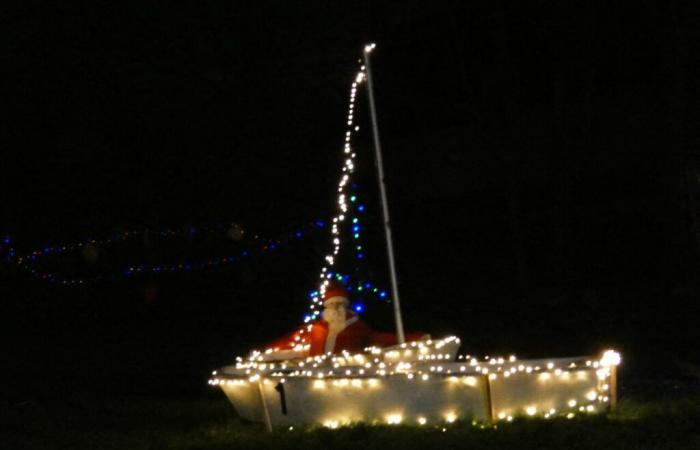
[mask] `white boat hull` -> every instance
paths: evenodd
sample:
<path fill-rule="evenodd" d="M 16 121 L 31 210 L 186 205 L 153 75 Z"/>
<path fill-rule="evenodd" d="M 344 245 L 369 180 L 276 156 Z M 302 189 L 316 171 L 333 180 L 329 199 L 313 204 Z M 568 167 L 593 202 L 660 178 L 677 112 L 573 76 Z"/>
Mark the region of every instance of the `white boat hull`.
<path fill-rule="evenodd" d="M 443 363 L 439 366 L 426 367 L 419 373 L 397 373 L 380 377 L 336 377 L 320 379 L 308 376 L 287 377 L 267 376 L 248 377 L 235 368 L 223 368 L 212 384 L 220 386 L 242 419 L 265 423 L 268 427 L 307 424 L 322 424 L 333 427 L 361 421 L 367 422 L 429 424 L 466 420 L 488 421 L 509 420 L 518 415 L 543 416 L 547 417 L 563 414 L 592 413 L 607 410 L 614 400 L 615 370 L 602 370 L 594 359 L 577 358 L 546 360 L 525 360 L 494 366 L 475 367 L 466 363 Z"/>

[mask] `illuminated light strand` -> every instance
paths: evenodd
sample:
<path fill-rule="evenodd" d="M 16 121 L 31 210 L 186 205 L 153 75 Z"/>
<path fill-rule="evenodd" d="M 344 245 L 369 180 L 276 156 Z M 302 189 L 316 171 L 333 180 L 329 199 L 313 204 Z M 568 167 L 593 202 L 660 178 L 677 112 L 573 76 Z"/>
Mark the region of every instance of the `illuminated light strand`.
<path fill-rule="evenodd" d="M 345 284 L 348 291 L 355 291 L 363 293 L 367 293 L 376 294 L 376 296 L 383 300 L 389 301 L 389 296 L 387 291 L 374 285 L 369 281 L 364 281 L 358 280 L 352 283 L 349 275 L 340 273 L 328 272 L 330 277 Z"/>
<path fill-rule="evenodd" d="M 361 235 L 361 223 L 359 215 L 365 211 L 365 205 L 359 202 L 359 197 L 356 192 L 357 186 L 354 182 L 351 186 L 353 190 L 349 198 L 351 203 L 354 207 L 354 211 L 356 211 L 356 215 L 351 220 L 351 232 L 354 242 L 354 248 L 355 258 L 359 260 L 365 259 L 366 251 L 362 244 Z M 356 131 L 359 131 L 359 127 L 355 127 Z"/>
<path fill-rule="evenodd" d="M 187 261 L 165 264 L 132 264 L 127 268 L 115 273 L 100 274 L 90 277 L 66 277 L 57 272 L 49 272 L 35 267 L 38 258 L 50 254 L 59 255 L 70 250 L 81 249 L 94 242 L 102 244 L 117 243 L 126 240 L 89 240 L 88 244 L 80 243 L 71 245 L 48 247 L 49 251 L 40 250 L 30 253 L 30 257 L 18 257 L 11 248 L 12 259 L 8 261 L 27 271 L 34 278 L 51 283 L 69 286 L 74 285 L 82 285 L 133 277 L 145 273 L 161 274 L 179 272 L 212 269 L 231 264 L 249 256 L 266 254 L 303 237 L 315 230 L 325 226 L 324 221 L 316 221 L 299 228 L 280 239 L 264 239 L 254 236 L 255 241 L 261 241 L 257 248 L 244 250 L 234 255 L 219 256 L 202 261 Z"/>
<path fill-rule="evenodd" d="M 375 285 L 371 281 L 365 280 L 359 280 L 353 281 L 350 275 L 333 272 L 327 272 L 331 279 L 341 282 L 345 285 L 348 292 L 356 292 L 360 295 L 368 295 L 385 302 L 391 301 L 388 291 Z M 364 312 L 365 308 L 365 305 L 362 298 L 358 298 L 353 302 L 352 309 L 356 312 Z M 318 291 L 312 291 L 307 294 L 310 300 L 320 295 Z M 312 320 L 311 315 L 306 315 L 304 318 L 305 324 Z"/>
<path fill-rule="evenodd" d="M 611 368 L 620 364 L 621 360 L 619 353 L 607 350 L 600 359 L 570 358 L 554 361 L 533 360 L 520 362 L 515 357 L 478 359 L 467 355 L 459 355 L 453 362 L 444 361 L 444 366 L 413 360 L 409 361 L 400 359 L 402 352 L 412 349 L 429 349 L 426 355 L 429 360 L 440 359 L 442 348 L 452 341 L 459 345 L 459 339 L 452 336 L 444 339 L 413 342 L 385 351 L 377 347 L 366 348 L 364 353 L 352 354 L 343 351 L 338 355 L 328 354 L 310 357 L 298 361 L 292 360 L 269 362 L 263 361 L 263 353 L 254 352 L 246 359 L 236 358 L 236 370 L 245 375 L 220 374 L 214 370 L 208 384 L 215 386 L 242 386 L 261 379 L 284 383 L 291 378 L 301 378 L 313 380 L 312 385 L 316 390 L 337 389 L 383 389 L 382 379 L 399 376 L 416 383 L 432 382 L 435 376 L 442 382 L 468 386 L 479 390 L 478 376 L 488 374 L 488 380 L 506 379 L 510 376 L 532 376 L 539 373 L 540 381 L 547 383 L 556 378 L 566 381 L 576 372 L 578 376 L 590 377 L 593 373 L 599 378 L 596 387 L 586 386 L 576 398 L 572 398 L 558 408 L 533 404 L 506 409 L 495 413 L 494 422 L 511 422 L 516 417 L 541 417 L 547 419 L 558 417 L 570 419 L 579 414 L 593 413 L 606 410 L 610 403 Z M 450 424 L 459 419 L 460 411 L 453 409 L 443 413 L 442 422 Z M 396 424 L 406 419 L 397 412 L 387 411 L 384 416 L 387 423 Z M 428 420 L 426 415 L 418 415 L 418 424 L 426 424 Z M 549 375 L 545 380 L 540 376 Z"/>
<path fill-rule="evenodd" d="M 57 244 L 44 246 L 17 257 L 18 260 L 25 261 L 36 261 L 42 257 L 46 256 L 59 255 L 69 252 L 81 250 L 88 246 L 92 246 L 96 247 L 124 242 L 131 239 L 151 237 L 158 238 L 172 238 L 176 237 L 194 239 L 209 234 L 225 235 L 234 227 L 239 227 L 241 231 L 241 240 L 246 231 L 236 223 L 229 224 L 219 224 L 214 226 L 210 226 L 174 228 L 167 228 L 160 230 L 139 229 L 129 230 L 125 230 L 115 233 L 110 237 L 98 239 L 98 238 L 89 237 L 82 241 L 70 244 Z M 308 224 L 302 227 L 297 227 L 298 231 L 295 233 L 303 233 L 304 229 L 310 229 L 322 227 L 326 224 L 322 221 L 308 222 Z M 262 240 L 259 236 L 255 235 L 251 238 L 257 241 Z"/>
<path fill-rule="evenodd" d="M 338 194 L 337 201 L 337 212 L 331 222 L 331 237 L 333 248 L 331 252 L 324 257 L 326 264 L 322 266 L 319 276 L 321 280 L 317 296 L 312 297 L 310 306 L 311 314 L 305 318 L 306 322 L 317 319 L 320 315 L 322 303 L 326 289 L 332 277 L 330 270 L 335 264 L 337 256 L 341 250 L 340 228 L 349 213 L 348 198 L 352 204 L 356 204 L 356 197 L 348 195 L 347 188 L 348 184 L 352 185 L 350 176 L 354 171 L 354 163 L 356 155 L 352 147 L 352 135 L 361 129 L 354 124 L 355 112 L 355 104 L 358 86 L 366 80 L 365 66 L 361 65 L 355 76 L 350 88 L 346 126 L 343 148 L 344 161 L 337 189 Z M 353 237 L 359 240 L 359 219 L 351 225 L 353 230 L 356 226 L 358 231 L 353 231 Z M 357 210 L 363 212 L 364 206 L 358 205 Z"/>
<path fill-rule="evenodd" d="M 12 240 L 10 236 L 3 236 L 0 242 L 0 256 L 7 262 L 14 262 L 16 255 L 16 250 L 12 246 Z"/>
<path fill-rule="evenodd" d="M 375 296 L 382 300 L 390 301 L 387 291 L 374 286 L 369 280 L 356 280 L 351 282 L 349 275 L 327 271 L 325 277 L 329 280 L 333 279 L 344 284 L 349 293 L 356 292 L 360 295 L 364 296 L 368 294 Z M 351 205 L 357 214 L 351 218 L 350 229 L 353 240 L 353 249 L 355 254 L 355 258 L 360 261 L 365 259 L 366 251 L 362 244 L 361 235 L 361 223 L 359 215 L 365 211 L 365 206 L 360 202 L 357 193 L 353 191 L 349 197 Z M 356 312 L 364 312 L 363 298 L 357 298 L 351 308 Z M 311 320 L 311 316 L 306 315 L 304 319 L 306 323 Z M 354 182 L 351 186 L 354 190 L 358 187 Z M 309 296 L 312 300 L 318 294 Z M 357 132 L 359 127 L 354 127 Z"/>
<path fill-rule="evenodd" d="M 170 237 L 185 237 L 192 238 L 196 236 L 201 235 L 203 231 L 209 233 L 220 232 L 224 230 L 214 230 L 202 227 L 200 228 L 190 227 L 186 229 L 166 229 L 158 231 L 145 229 L 125 230 L 118 232 L 114 236 L 100 239 L 91 237 L 87 238 L 83 241 L 71 244 L 56 244 L 39 248 L 18 257 L 19 261 L 36 261 L 42 257 L 65 254 L 69 252 L 81 250 L 88 246 L 95 246 L 93 247 L 108 245 L 124 242 L 138 237 L 143 238 L 147 236 Z"/>

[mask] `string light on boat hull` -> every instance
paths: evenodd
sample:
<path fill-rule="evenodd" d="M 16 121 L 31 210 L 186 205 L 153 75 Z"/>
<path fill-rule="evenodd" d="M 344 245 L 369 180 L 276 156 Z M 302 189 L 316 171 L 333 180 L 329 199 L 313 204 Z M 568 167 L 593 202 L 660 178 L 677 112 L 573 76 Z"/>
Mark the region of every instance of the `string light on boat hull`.
<path fill-rule="evenodd" d="M 378 420 L 383 423 L 450 424 L 465 416 L 484 415 L 494 423 L 513 421 L 515 417 L 569 418 L 608 410 L 611 404 L 609 392 L 616 379 L 614 367 L 620 362 L 619 353 L 598 358 L 566 358 L 551 360 L 519 360 L 515 358 L 475 358 L 469 355 L 444 358 L 444 347 L 460 342 L 455 336 L 442 339 L 408 343 L 388 349 L 372 347 L 357 355 L 346 352 L 336 355 L 330 354 L 272 363 L 260 360 L 261 354 L 255 354 L 246 360 L 238 358 L 235 368 L 225 368 L 213 374 L 209 384 L 223 388 L 232 400 L 248 398 L 259 381 L 272 387 L 283 382 L 293 391 L 306 389 L 315 395 L 343 398 L 337 405 L 337 410 L 324 410 L 327 418 L 319 417 L 318 422 L 331 421 L 341 425 L 360 420 Z M 418 383 L 415 389 L 427 390 L 447 403 L 424 404 L 407 402 L 399 410 L 389 404 L 383 412 L 378 399 L 405 398 L 405 383 Z M 483 398 L 487 383 L 496 400 Z M 484 406 L 487 401 L 492 405 L 493 417 Z M 542 374 L 548 374 L 546 382 L 541 382 Z M 590 373 L 604 375 L 600 380 Z M 369 416 L 357 416 L 364 410 Z"/>

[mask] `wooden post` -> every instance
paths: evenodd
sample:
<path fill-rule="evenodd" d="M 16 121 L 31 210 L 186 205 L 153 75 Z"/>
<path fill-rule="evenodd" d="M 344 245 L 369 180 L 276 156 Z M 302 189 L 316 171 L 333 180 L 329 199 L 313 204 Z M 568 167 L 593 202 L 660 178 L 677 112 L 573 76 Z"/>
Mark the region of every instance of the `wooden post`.
<path fill-rule="evenodd" d="M 270 416 L 268 408 L 265 400 L 264 393 L 262 385 L 262 380 L 261 377 L 258 381 L 258 387 L 260 395 L 260 399 L 262 403 L 263 409 L 266 428 L 268 432 L 272 432 L 272 425 Z"/>
<path fill-rule="evenodd" d="M 618 373 L 617 366 L 614 365 L 610 367 L 610 395 L 609 393 L 610 400 L 609 404 L 611 409 L 617 406 L 617 384 Z"/>
<path fill-rule="evenodd" d="M 484 405 L 490 422 L 494 423 L 496 419 L 495 413 L 492 400 L 490 379 L 488 374 L 483 375 L 484 381 L 483 385 Z"/>

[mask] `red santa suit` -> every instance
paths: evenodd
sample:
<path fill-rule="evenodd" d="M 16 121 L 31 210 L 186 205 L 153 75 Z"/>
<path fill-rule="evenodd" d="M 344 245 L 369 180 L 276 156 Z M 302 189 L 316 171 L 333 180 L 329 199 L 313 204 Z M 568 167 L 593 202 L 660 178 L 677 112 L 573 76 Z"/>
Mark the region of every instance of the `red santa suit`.
<path fill-rule="evenodd" d="M 274 341 L 267 345 L 264 349 L 272 349 L 279 351 L 298 349 L 308 350 L 307 356 L 314 356 L 329 353 L 338 353 L 344 350 L 353 353 L 362 352 L 366 347 L 373 346 L 384 347 L 398 344 L 396 334 L 392 333 L 375 331 L 356 314 L 348 312 L 346 315 L 345 328 L 334 334 L 328 322 L 324 320 L 319 320 L 301 328 L 288 335 Z M 405 336 L 407 341 L 421 340 L 425 335 L 424 333 L 409 333 Z"/>
<path fill-rule="evenodd" d="M 397 344 L 397 336 L 393 333 L 375 331 L 355 313 L 347 311 L 344 326 L 331 325 L 328 321 L 320 319 L 268 344 L 265 348 L 283 352 L 291 350 L 302 352 L 303 356 L 314 356 L 329 353 L 338 353 L 344 350 L 353 353 L 362 352 L 366 347 L 373 346 L 385 347 Z M 326 290 L 325 302 L 332 302 L 341 299 L 347 304 L 347 293 L 342 287 L 332 286 Z M 407 341 L 421 340 L 426 335 L 423 333 L 409 333 L 405 336 Z"/>

